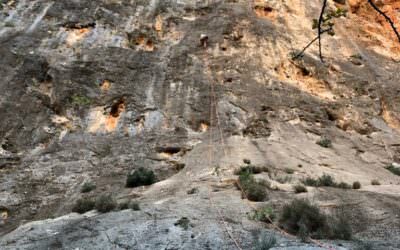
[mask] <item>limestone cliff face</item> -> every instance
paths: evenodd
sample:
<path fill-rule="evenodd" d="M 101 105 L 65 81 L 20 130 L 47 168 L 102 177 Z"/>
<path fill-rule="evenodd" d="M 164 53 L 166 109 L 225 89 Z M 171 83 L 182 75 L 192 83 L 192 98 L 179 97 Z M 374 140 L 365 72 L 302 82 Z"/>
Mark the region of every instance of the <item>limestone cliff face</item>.
<path fill-rule="evenodd" d="M 400 115 L 399 74 L 400 46 L 389 26 L 365 1 L 348 0 L 344 5 L 329 1 L 329 8 L 348 8 L 348 17 L 335 20 L 336 36 L 323 36 L 324 65 L 319 60 L 316 45 L 307 50 L 303 58 L 293 61 L 290 55 L 304 46 L 316 36 L 311 20 L 318 17 L 321 2 L 317 0 L 254 1 L 244 0 L 104 0 L 94 1 L 72 0 L 11 0 L 0 2 L 0 121 L 0 242 L 0 249 L 235 249 L 232 235 L 244 249 L 251 249 L 261 230 L 275 231 L 247 216 L 254 206 L 271 205 L 279 214 L 279 207 L 295 197 L 310 198 L 329 212 L 334 212 L 337 204 L 349 204 L 357 239 L 369 239 L 377 249 L 400 248 L 398 202 L 400 179 L 383 167 L 400 162 Z M 276 191 L 269 190 L 269 201 L 249 205 L 234 185 L 236 177 L 233 172 L 243 164 L 243 159 L 250 159 L 252 164 L 270 167 L 270 174 L 258 174 L 257 178 L 269 181 Z M 134 200 L 141 204 L 141 212 L 129 210 L 99 215 L 94 211 L 84 215 L 70 214 L 73 203 L 82 196 L 95 197 L 102 193 L 109 193 L 119 201 Z M 362 183 L 362 190 L 339 190 L 332 188 L 310 188 L 307 194 L 294 195 L 291 187 L 305 177 L 316 177 L 328 173 L 338 181 Z M 154 170 L 159 181 L 151 186 L 132 189 L 124 188 L 128 172 L 142 166 Z M 277 233 L 280 249 L 316 249 L 311 245 Z M 396 0 L 376 1 L 400 27 L 399 4 Z M 97 184 L 97 189 L 88 194 L 80 194 L 82 184 L 89 181 Z M 182 217 L 190 218 L 191 224 L 187 231 L 173 224 Z M 333 148 L 323 148 L 315 143 L 322 138 L 329 138 Z M 355 242 L 344 242 L 342 248 L 355 248 Z M 324 242 L 339 250 L 338 242 Z M 380 186 L 370 185 L 373 179 L 379 180 Z M 294 169 L 294 174 L 288 174 L 287 168 Z"/>

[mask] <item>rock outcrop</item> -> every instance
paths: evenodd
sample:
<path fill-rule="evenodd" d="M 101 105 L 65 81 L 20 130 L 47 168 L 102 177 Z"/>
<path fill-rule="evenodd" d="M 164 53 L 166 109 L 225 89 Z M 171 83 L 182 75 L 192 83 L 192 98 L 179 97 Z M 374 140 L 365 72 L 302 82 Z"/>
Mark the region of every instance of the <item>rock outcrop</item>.
<path fill-rule="evenodd" d="M 292 60 L 291 55 L 315 37 L 311 20 L 319 15 L 320 1 L 178 0 L 104 0 L 94 1 L 72 0 L 12 0 L 0 2 L 0 112 L 3 118 L 0 122 L 0 249 L 235 249 L 238 245 L 243 249 L 251 249 L 263 231 L 279 240 L 274 249 L 353 249 L 360 241 L 327 241 L 304 243 L 279 231 L 276 227 L 252 220 L 250 215 L 255 206 L 270 205 L 278 214 L 282 205 L 296 197 L 311 199 L 328 213 L 334 213 L 341 203 L 345 205 L 351 215 L 355 239 L 369 242 L 376 249 L 400 249 L 399 204 L 400 179 L 384 167 L 400 162 L 400 114 L 399 75 L 400 45 L 386 23 L 364 1 L 348 1 L 343 5 L 330 1 L 329 8 L 349 8 L 348 17 L 335 20 L 336 36 L 323 36 L 324 65 L 319 60 L 316 45 L 311 47 L 300 60 Z M 234 171 L 243 164 L 243 159 L 250 159 L 252 165 L 268 167 L 269 173 L 257 174 L 256 178 L 270 182 L 269 201 L 258 203 L 245 200 L 235 185 Z M 102 193 L 109 193 L 119 202 L 133 200 L 140 203 L 141 211 L 125 210 L 102 214 L 92 211 L 82 216 L 71 212 L 72 205 L 81 197 L 95 197 Z M 293 194 L 292 186 L 307 177 L 317 177 L 326 173 L 345 183 L 361 182 L 361 190 L 345 190 L 333 188 L 310 188 L 307 194 Z M 140 166 L 155 171 L 158 182 L 147 187 L 125 188 L 126 175 Z M 387 0 L 381 4 L 399 26 L 398 2 Z M 96 189 L 88 194 L 80 193 L 84 182 L 96 183 Z M 315 143 L 322 138 L 330 140 L 332 147 L 326 149 Z M 178 222 L 182 217 L 189 222 L 183 228 Z M 371 180 L 379 180 L 381 185 L 371 185 Z"/>

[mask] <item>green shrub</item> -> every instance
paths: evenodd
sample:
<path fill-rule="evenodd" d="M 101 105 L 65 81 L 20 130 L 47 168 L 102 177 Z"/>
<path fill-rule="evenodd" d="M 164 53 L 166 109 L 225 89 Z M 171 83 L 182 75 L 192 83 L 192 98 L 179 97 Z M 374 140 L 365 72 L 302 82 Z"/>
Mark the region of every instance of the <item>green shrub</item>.
<path fill-rule="evenodd" d="M 72 209 L 72 212 L 74 212 L 82 214 L 94 209 L 95 205 L 95 203 L 93 200 L 86 198 L 82 198 L 78 200 L 77 200 L 75 204 Z"/>
<path fill-rule="evenodd" d="M 361 183 L 357 181 L 353 183 L 352 188 L 355 189 L 360 189 L 361 187 Z"/>
<path fill-rule="evenodd" d="M 348 215 L 342 207 L 339 212 L 336 216 L 336 218 L 331 218 L 332 222 L 330 223 L 332 228 L 332 235 L 330 238 L 336 239 L 349 240 L 352 238 L 352 229 L 350 223 L 351 220 Z"/>
<path fill-rule="evenodd" d="M 255 250 L 268 250 L 272 248 L 276 245 L 277 241 L 275 236 L 267 236 L 266 232 L 265 234 L 264 232 L 255 244 Z"/>
<path fill-rule="evenodd" d="M 295 193 L 303 193 L 307 192 L 307 188 L 305 186 L 298 184 L 297 186 L 296 184 L 293 188 Z"/>
<path fill-rule="evenodd" d="M 359 241 L 356 248 L 353 250 L 373 250 L 375 249 L 372 243 L 370 242 L 365 242 Z"/>
<path fill-rule="evenodd" d="M 247 199 L 248 199 L 251 201 L 264 201 L 267 197 L 266 191 L 264 186 L 256 182 L 254 182 L 246 186 L 245 191 Z"/>
<path fill-rule="evenodd" d="M 138 202 L 132 202 L 129 204 L 129 208 L 135 211 L 139 211 L 140 210 L 140 206 Z"/>
<path fill-rule="evenodd" d="M 351 189 L 352 187 L 352 186 L 344 182 L 339 182 L 341 183 L 335 183 L 335 184 L 334 186 L 338 188 L 345 189 Z"/>
<path fill-rule="evenodd" d="M 269 170 L 268 168 L 264 167 L 260 167 L 252 165 L 248 165 L 246 166 L 242 166 L 238 169 L 235 170 L 234 174 L 236 175 L 240 175 L 245 173 L 258 174 L 264 172 L 268 172 Z"/>
<path fill-rule="evenodd" d="M 332 147 L 332 143 L 331 140 L 330 140 L 327 138 L 323 138 L 319 140 L 315 143 L 322 147 L 326 148 L 330 148 Z"/>
<path fill-rule="evenodd" d="M 182 218 L 178 220 L 178 221 L 174 223 L 175 226 L 179 226 L 185 230 L 188 230 L 190 224 L 190 220 L 186 217 L 182 217 Z"/>
<path fill-rule="evenodd" d="M 359 54 L 354 54 L 350 56 L 352 58 L 362 60 L 363 59 L 361 55 Z"/>
<path fill-rule="evenodd" d="M 199 189 L 195 187 L 196 188 L 193 188 L 187 191 L 187 194 L 190 195 L 195 194 L 199 192 Z"/>
<path fill-rule="evenodd" d="M 310 236 L 312 237 L 321 238 L 329 232 L 329 228 L 326 215 L 322 213 L 318 207 L 311 204 L 309 201 L 301 199 L 295 199 L 291 203 L 284 205 L 282 213 L 280 219 L 279 223 L 282 228 L 291 233 L 300 236 L 303 240 Z"/>
<path fill-rule="evenodd" d="M 333 177 L 329 175 L 325 174 L 323 174 L 320 178 L 319 176 L 318 182 L 318 186 L 322 186 L 329 187 L 335 186 L 335 182 Z"/>
<path fill-rule="evenodd" d="M 374 185 L 381 185 L 379 181 L 375 179 L 371 181 L 371 184 Z"/>
<path fill-rule="evenodd" d="M 135 202 L 125 201 L 127 202 L 123 202 L 118 205 L 118 209 L 121 210 L 131 209 L 135 211 L 139 211 L 140 209 L 139 203 Z"/>
<path fill-rule="evenodd" d="M 285 170 L 284 171 L 288 174 L 293 174 L 294 173 L 294 169 L 289 168 L 285 168 Z"/>
<path fill-rule="evenodd" d="M 156 182 L 156 178 L 154 173 L 152 170 L 148 170 L 142 167 L 139 168 L 132 173 L 128 175 L 126 183 L 126 187 L 134 187 L 150 185 Z"/>
<path fill-rule="evenodd" d="M 319 184 L 318 180 L 315 179 L 310 177 L 308 177 L 303 180 L 302 181 L 303 184 L 307 186 L 319 186 Z"/>
<path fill-rule="evenodd" d="M 124 202 L 118 204 L 118 209 L 120 210 L 124 210 L 129 209 L 130 202 L 128 201 Z"/>
<path fill-rule="evenodd" d="M 261 183 L 255 180 L 254 176 L 250 173 L 248 172 L 244 172 L 239 176 L 239 180 L 238 183 L 241 189 L 244 193 L 245 197 L 251 201 L 263 201 L 267 198 L 266 187 Z"/>
<path fill-rule="evenodd" d="M 267 223 L 271 223 L 275 220 L 276 216 L 272 208 L 268 206 L 266 206 L 254 211 L 254 213 L 251 217 L 251 219 L 264 222 Z"/>
<path fill-rule="evenodd" d="M 400 177 L 400 168 L 396 167 L 392 164 L 384 168 L 390 171 L 392 173 L 396 175 L 399 175 Z"/>
<path fill-rule="evenodd" d="M 352 236 L 352 230 L 349 223 L 351 220 L 348 215 L 344 211 L 344 207 L 335 217 L 331 216 L 327 216 L 316 206 L 311 204 L 308 200 L 301 199 L 297 199 L 284 206 L 279 222 L 280 226 L 287 231 L 298 236 L 303 240 L 305 240 L 309 237 L 319 238 L 338 239 L 349 240 Z"/>
<path fill-rule="evenodd" d="M 317 179 L 314 179 L 310 177 L 305 178 L 307 179 L 302 180 L 302 183 L 307 186 L 322 187 L 333 187 L 345 189 L 350 189 L 351 187 L 350 185 L 344 182 L 337 183 L 331 175 L 323 174 L 322 176 Z"/>
<path fill-rule="evenodd" d="M 280 183 L 283 184 L 290 182 L 292 179 L 292 177 L 290 176 L 280 176 L 275 179 L 275 180 Z"/>
<path fill-rule="evenodd" d="M 107 195 L 103 194 L 96 199 L 95 206 L 96 210 L 100 212 L 101 213 L 106 213 L 111 211 L 117 207 L 117 203 L 116 202 L 111 196 L 112 195 Z"/>
<path fill-rule="evenodd" d="M 92 191 L 92 190 L 96 189 L 96 185 L 93 183 L 89 182 L 85 182 L 82 186 L 81 189 L 81 193 L 87 193 Z"/>

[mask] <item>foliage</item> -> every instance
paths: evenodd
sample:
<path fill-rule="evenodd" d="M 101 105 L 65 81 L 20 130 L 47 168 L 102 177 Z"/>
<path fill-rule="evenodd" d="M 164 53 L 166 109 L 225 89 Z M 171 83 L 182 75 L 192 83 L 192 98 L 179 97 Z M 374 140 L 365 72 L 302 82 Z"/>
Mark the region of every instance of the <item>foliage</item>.
<path fill-rule="evenodd" d="M 299 236 L 302 240 L 306 240 L 308 237 L 349 240 L 352 236 L 352 229 L 351 229 L 349 216 L 344 211 L 344 209 L 334 217 L 325 215 L 317 206 L 311 204 L 308 200 L 301 199 L 297 199 L 284 206 L 279 222 L 281 227 L 291 233 Z"/>
<path fill-rule="evenodd" d="M 278 176 L 275 180 L 280 183 L 282 184 L 290 182 L 292 180 L 291 176 L 280 176 L 279 178 Z"/>
<path fill-rule="evenodd" d="M 371 185 L 381 185 L 379 181 L 379 180 L 374 179 L 374 180 L 371 181 Z"/>
<path fill-rule="evenodd" d="M 139 168 L 132 173 L 128 175 L 126 183 L 126 187 L 134 187 L 150 185 L 156 182 L 156 178 L 154 173 L 152 170 L 148 170 L 142 167 Z"/>
<path fill-rule="evenodd" d="M 87 193 L 92 191 L 92 190 L 96 189 L 96 185 L 93 183 L 89 182 L 85 182 L 82 186 L 81 189 L 81 193 Z"/>
<path fill-rule="evenodd" d="M 332 36 L 336 35 L 335 34 L 334 27 L 334 21 L 333 23 L 334 18 L 346 17 L 348 11 L 343 9 L 339 8 L 335 10 L 330 10 L 326 11 L 327 7 L 328 0 L 323 0 L 323 3 L 319 19 L 313 19 L 312 28 L 318 30 L 317 37 L 312 40 L 301 50 L 303 51 L 291 53 L 292 60 L 298 59 L 303 56 L 305 51 L 315 42 L 318 41 L 319 49 L 319 55 L 321 62 L 324 62 L 322 54 L 322 49 L 321 38 L 322 34 L 327 33 Z M 387 21 L 396 35 L 400 43 L 400 34 L 397 29 L 392 19 L 375 4 L 373 0 L 366 0 L 371 5 L 373 9 L 386 19 L 386 23 Z"/>
<path fill-rule="evenodd" d="M 120 210 L 124 210 L 129 209 L 130 202 L 128 201 L 124 202 L 118 204 L 118 209 Z"/>
<path fill-rule="evenodd" d="M 140 206 L 138 202 L 132 202 L 129 204 L 129 208 L 135 211 L 139 211 L 140 210 Z"/>
<path fill-rule="evenodd" d="M 308 177 L 304 179 L 303 178 L 302 182 L 304 185 L 309 186 L 315 186 L 315 187 L 319 186 L 319 184 L 318 180 L 311 177 Z"/>
<path fill-rule="evenodd" d="M 263 233 L 256 243 L 255 246 L 255 250 L 268 250 L 272 248 L 276 245 L 277 241 L 276 237 L 272 235 L 273 236 L 269 236 L 265 233 Z"/>
<path fill-rule="evenodd" d="M 361 187 L 361 183 L 358 181 L 357 181 L 353 183 L 352 188 L 355 189 L 360 189 Z"/>
<path fill-rule="evenodd" d="M 294 169 L 289 168 L 285 168 L 285 170 L 284 171 L 288 174 L 293 174 L 294 173 Z"/>
<path fill-rule="evenodd" d="M 323 138 L 319 140 L 315 143 L 322 147 L 326 148 L 330 148 L 332 147 L 332 143 L 330 139 L 326 138 Z"/>
<path fill-rule="evenodd" d="M 363 242 L 359 241 L 356 248 L 354 249 L 357 250 L 374 250 L 373 244 L 369 242 Z"/>
<path fill-rule="evenodd" d="M 298 184 L 297 186 L 296 184 L 293 188 L 295 193 L 303 193 L 307 192 L 307 188 L 305 186 Z"/>
<path fill-rule="evenodd" d="M 362 60 L 363 59 L 361 55 L 359 54 L 354 54 L 350 56 L 352 58 Z"/>
<path fill-rule="evenodd" d="M 264 201 L 267 197 L 266 188 L 264 184 L 263 186 L 263 183 L 257 181 L 252 174 L 248 172 L 244 172 L 239 177 L 239 179 L 238 183 L 244 194 L 246 198 L 252 201 Z"/>
<path fill-rule="evenodd" d="M 93 200 L 86 198 L 82 198 L 78 200 L 77 200 L 75 204 L 72 209 L 72 212 L 74 212 L 82 214 L 94 209 L 95 205 L 95 203 Z"/>
<path fill-rule="evenodd" d="M 270 206 L 266 206 L 256 210 L 255 210 L 251 217 L 251 219 L 264 222 L 267 223 L 271 223 L 275 220 L 276 216 L 273 210 Z"/>
<path fill-rule="evenodd" d="M 335 9 L 337 10 L 329 10 L 325 15 L 324 13 L 321 25 L 322 30 L 326 30 L 329 35 L 334 36 L 335 34 L 334 29 L 333 31 L 334 24 L 333 19 L 335 18 L 346 17 L 348 11 L 340 8 Z M 313 19 L 312 29 L 318 29 L 319 20 L 317 19 Z"/>
<path fill-rule="evenodd" d="M 137 202 L 126 201 L 124 202 L 123 202 L 118 205 L 118 209 L 121 210 L 131 209 L 135 211 L 139 211 L 140 209 L 139 203 Z"/>
<path fill-rule="evenodd" d="M 190 195 L 195 194 L 199 192 L 199 189 L 195 187 L 187 191 L 187 194 Z"/>
<path fill-rule="evenodd" d="M 246 164 L 251 164 L 251 160 L 249 159 L 243 159 L 243 162 Z"/>
<path fill-rule="evenodd" d="M 338 188 L 345 189 L 351 189 L 352 187 L 352 186 L 344 182 L 339 182 L 341 183 L 336 183 L 334 186 Z"/>
<path fill-rule="evenodd" d="M 322 176 L 317 179 L 314 179 L 310 177 L 305 178 L 307 179 L 302 180 L 303 184 L 307 186 L 322 187 L 333 187 L 345 189 L 350 189 L 351 187 L 350 185 L 344 182 L 337 183 L 331 175 L 323 174 Z"/>
<path fill-rule="evenodd" d="M 330 224 L 332 228 L 332 234 L 330 238 L 346 240 L 350 240 L 352 237 L 352 229 L 350 224 L 350 220 L 349 216 L 344 209 L 344 207 L 341 207 L 336 215 L 336 218 L 332 218 L 332 223 L 330 223 Z"/>
<path fill-rule="evenodd" d="M 400 168 L 398 167 L 396 167 L 392 164 L 384 168 L 388 170 L 392 173 L 396 175 L 399 175 L 400 177 Z"/>
<path fill-rule="evenodd" d="M 326 215 L 322 213 L 318 207 L 311 204 L 309 201 L 301 199 L 296 199 L 290 203 L 285 205 L 282 212 L 279 223 L 282 228 L 293 234 L 298 235 L 304 239 L 305 239 L 309 236 L 314 237 L 321 238 L 324 233 L 329 230 L 329 228 Z"/>
<path fill-rule="evenodd" d="M 190 220 L 186 217 L 184 217 L 180 218 L 177 222 L 174 223 L 175 226 L 179 226 L 185 230 L 188 230 L 190 224 Z"/>
<path fill-rule="evenodd" d="M 96 199 L 95 206 L 96 210 L 100 212 L 101 213 L 106 213 L 111 211 L 117 207 L 117 203 L 116 202 L 112 197 L 111 195 L 107 195 L 103 194 Z"/>
<path fill-rule="evenodd" d="M 333 177 L 331 175 L 323 174 L 318 180 L 319 186 L 324 186 L 328 187 L 335 186 L 335 182 Z"/>
<path fill-rule="evenodd" d="M 248 165 L 246 166 L 241 166 L 239 169 L 235 170 L 234 174 L 236 175 L 240 175 L 245 173 L 258 174 L 264 172 L 269 172 L 269 169 L 265 167 L 260 167 L 252 165 Z"/>

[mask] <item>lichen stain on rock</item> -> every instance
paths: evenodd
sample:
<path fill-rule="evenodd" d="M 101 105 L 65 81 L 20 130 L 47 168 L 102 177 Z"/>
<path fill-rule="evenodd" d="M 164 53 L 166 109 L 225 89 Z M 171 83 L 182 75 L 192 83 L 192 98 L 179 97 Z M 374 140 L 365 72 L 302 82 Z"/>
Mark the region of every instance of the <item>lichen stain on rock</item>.
<path fill-rule="evenodd" d="M 53 123 L 58 124 L 65 124 L 70 122 L 70 121 L 67 117 L 56 115 L 51 118 L 53 119 L 51 119 Z"/>
<path fill-rule="evenodd" d="M 106 109 L 103 107 L 96 107 L 89 111 L 88 120 L 88 126 L 87 131 L 90 133 L 109 133 L 116 132 L 118 127 L 120 123 L 121 118 L 125 112 L 126 108 L 126 102 L 125 98 L 121 98 L 113 103 L 111 107 L 109 112 L 106 112 Z"/>
<path fill-rule="evenodd" d="M 120 115 L 116 116 L 114 116 L 111 114 L 105 114 L 104 109 L 104 107 L 96 107 L 89 111 L 88 120 L 88 126 L 87 131 L 90 133 L 108 133 L 115 132 L 117 129 L 120 119 Z"/>
<path fill-rule="evenodd" d="M 1 211 L 0 216 L 1 214 L 0 218 L 1 216 L 1 219 L 5 220 L 8 219 L 8 215 L 9 216 L 7 211 Z"/>
<path fill-rule="evenodd" d="M 262 0 L 256 0 L 254 4 L 254 11 L 257 16 L 261 18 L 265 18 L 267 19 L 274 20 L 277 16 L 277 14 L 275 10 L 270 6 Z"/>
<path fill-rule="evenodd" d="M 350 0 L 349 4 L 351 12 L 355 14 L 354 18 L 358 19 L 357 21 L 362 24 L 364 24 L 359 26 L 366 34 L 367 32 L 367 37 L 363 39 L 367 43 L 375 45 L 373 49 L 378 49 L 377 53 L 384 51 L 386 56 L 388 51 L 389 51 L 398 55 L 400 54 L 400 48 L 398 45 L 398 40 L 392 29 L 390 25 L 383 16 L 374 11 L 367 1 L 357 0 Z M 389 16 L 393 21 L 396 27 L 399 27 L 400 21 L 398 14 L 398 10 L 400 9 L 400 2 L 395 0 L 386 0 L 384 1 L 376 1 L 376 4 L 381 8 L 383 12 Z M 382 47 L 386 48 L 385 50 L 379 49 Z"/>
<path fill-rule="evenodd" d="M 282 63 L 276 68 L 279 78 L 282 82 L 286 82 L 305 92 L 317 97 L 331 101 L 335 100 L 335 96 L 330 89 L 329 84 L 319 79 L 313 75 L 311 71 L 304 66 L 300 65 L 295 65 L 291 63 Z"/>
<path fill-rule="evenodd" d="M 134 44 L 136 49 L 139 50 L 149 51 L 150 52 L 155 50 L 155 46 L 153 41 L 152 39 L 147 37 L 144 35 L 140 35 L 134 39 Z"/>
<path fill-rule="evenodd" d="M 90 31 L 90 29 L 88 28 L 83 28 L 81 29 L 77 29 L 67 30 L 68 36 L 67 34 L 66 42 L 67 46 L 71 47 L 76 43 L 84 38 Z"/>
<path fill-rule="evenodd" d="M 105 80 L 101 83 L 100 88 L 103 92 L 107 92 L 110 88 L 111 86 L 111 82 L 107 80 Z"/>
<path fill-rule="evenodd" d="M 383 100 L 381 104 L 382 106 L 382 117 L 384 120 L 389 126 L 390 127 L 399 131 L 400 131 L 400 119 L 395 113 L 390 110 L 387 104 L 386 104 Z"/>
<path fill-rule="evenodd" d="M 198 131 L 203 133 L 208 131 L 209 127 L 209 125 L 203 122 L 201 123 L 200 123 Z"/>
<path fill-rule="evenodd" d="M 154 28 L 156 31 L 161 33 L 163 30 L 163 21 L 162 16 L 158 15 L 156 18 L 155 25 L 154 23 Z"/>

